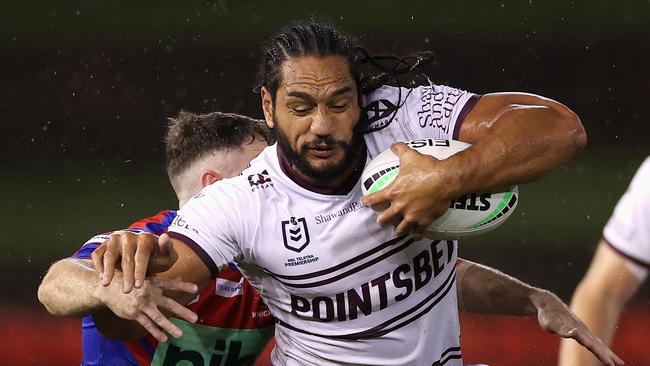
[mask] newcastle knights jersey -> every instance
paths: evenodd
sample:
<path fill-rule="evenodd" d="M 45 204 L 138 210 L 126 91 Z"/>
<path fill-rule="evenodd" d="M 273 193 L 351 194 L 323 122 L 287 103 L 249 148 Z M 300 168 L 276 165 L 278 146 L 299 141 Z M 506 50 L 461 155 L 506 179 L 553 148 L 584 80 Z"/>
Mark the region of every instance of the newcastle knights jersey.
<path fill-rule="evenodd" d="M 272 336 L 275 321 L 257 293 L 242 276 L 235 265 L 229 265 L 219 272 L 207 288 L 186 306 L 200 317 L 195 325 L 178 319 L 170 318 L 173 323 L 183 330 L 183 336 L 178 339 L 168 336 L 168 341 L 160 344 L 150 335 L 134 341 L 117 341 L 103 338 L 98 332 L 91 316 L 84 317 L 82 325 L 83 359 L 82 366 L 99 365 L 121 366 L 126 365 L 178 365 L 183 364 L 220 366 L 224 365 L 251 365 Z M 159 235 L 165 232 L 176 216 L 176 211 L 163 211 L 157 215 L 137 222 L 131 225 L 128 230 L 136 232 L 148 232 Z M 73 257 L 89 260 L 93 250 L 108 238 L 108 233 L 91 238 Z"/>
<path fill-rule="evenodd" d="M 308 185 L 294 174 L 283 152 L 274 145 L 264 150 L 240 176 L 218 182 L 207 187 L 182 208 L 169 229 L 170 235 L 191 247 L 215 275 L 229 263 L 236 261 L 243 274 L 258 291 L 278 321 L 275 334 L 277 345 L 272 355 L 273 365 L 462 365 L 454 270 L 457 257 L 457 242 L 425 239 L 416 242 L 410 235 L 394 237 L 393 227 L 380 227 L 376 222 L 377 214 L 361 204 L 360 174 L 366 163 L 394 142 L 421 139 L 434 143 L 442 143 L 435 138 L 446 139 L 456 137 L 464 117 L 478 100 L 478 96 L 450 87 L 431 85 L 410 89 L 385 86 L 367 96 L 369 132 L 365 136 L 364 155 L 350 178 L 334 191 Z"/>

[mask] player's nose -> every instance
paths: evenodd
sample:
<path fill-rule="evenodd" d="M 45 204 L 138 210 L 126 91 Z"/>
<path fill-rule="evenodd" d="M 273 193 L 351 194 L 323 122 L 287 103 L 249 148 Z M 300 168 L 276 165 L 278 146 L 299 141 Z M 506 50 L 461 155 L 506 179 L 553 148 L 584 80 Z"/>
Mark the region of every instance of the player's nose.
<path fill-rule="evenodd" d="M 332 120 L 326 113 L 320 109 L 314 116 L 310 127 L 310 131 L 315 135 L 321 137 L 325 136 L 329 136 L 333 134 L 335 130 L 335 125 Z"/>

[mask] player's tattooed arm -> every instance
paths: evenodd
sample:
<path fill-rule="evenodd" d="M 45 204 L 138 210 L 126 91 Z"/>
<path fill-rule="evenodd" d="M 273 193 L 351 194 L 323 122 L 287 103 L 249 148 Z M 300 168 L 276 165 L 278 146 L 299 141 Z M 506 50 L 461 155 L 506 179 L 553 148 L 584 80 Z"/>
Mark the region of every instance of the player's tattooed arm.
<path fill-rule="evenodd" d="M 457 293 L 459 300 L 459 309 L 474 313 L 525 316 L 537 316 L 540 327 L 546 331 L 564 338 L 571 338 L 575 340 L 597 357 L 603 364 L 613 366 L 624 365 L 623 361 L 617 356 L 598 338 L 593 335 L 580 319 L 578 319 L 558 297 L 549 291 L 533 287 L 494 269 L 475 263 L 460 259 L 456 267 L 457 275 Z"/>

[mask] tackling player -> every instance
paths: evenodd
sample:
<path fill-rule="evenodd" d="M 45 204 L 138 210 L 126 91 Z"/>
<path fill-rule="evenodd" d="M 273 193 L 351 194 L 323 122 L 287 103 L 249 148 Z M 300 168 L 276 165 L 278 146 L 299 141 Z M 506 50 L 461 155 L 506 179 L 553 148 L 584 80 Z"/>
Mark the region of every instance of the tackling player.
<path fill-rule="evenodd" d="M 273 334 L 274 320 L 259 296 L 233 265 L 224 268 L 197 297 L 194 284 L 185 284 L 163 273 L 146 280 L 146 286 L 129 293 L 130 288 L 123 288 L 122 281 L 115 281 L 108 287 L 101 286 L 92 266 L 90 257 L 95 248 L 110 237 L 110 232 L 90 239 L 73 257 L 62 260 L 52 265 L 39 288 L 39 299 L 52 314 L 63 316 L 84 316 L 82 329 L 83 351 L 82 365 L 175 365 L 180 361 L 213 365 L 251 364 Z M 218 112 L 201 115 L 181 112 L 177 119 L 170 119 L 166 140 L 167 172 L 181 207 L 204 187 L 220 179 L 236 175 L 248 166 L 249 161 L 267 146 L 268 131 L 263 122 L 243 116 Z M 156 215 L 132 224 L 127 231 L 140 237 L 163 234 L 176 216 L 176 211 L 164 211 Z M 188 311 L 162 294 L 161 289 L 190 292 Z M 163 329 L 176 337 L 168 338 L 151 319 L 167 319 L 159 312 L 158 306 L 187 321 L 176 319 L 163 322 Z M 134 338 L 138 339 L 123 342 L 109 339 L 104 336 Z M 154 303 L 142 311 L 136 306 L 146 300 Z M 113 313 L 138 322 L 127 322 L 115 317 Z M 153 336 L 143 337 L 145 328 Z"/>
<path fill-rule="evenodd" d="M 647 158 L 638 170 L 624 195 L 621 198 L 603 231 L 603 235 L 587 273 L 576 289 L 571 304 L 572 310 L 581 317 L 593 332 L 607 344 L 611 344 L 622 308 L 632 297 L 646 277 L 650 266 L 650 158 Z M 562 341 L 560 352 L 560 366 L 581 365 L 599 365 L 598 360 L 588 353 L 584 352 L 572 342 Z"/>
<path fill-rule="evenodd" d="M 267 125 L 272 128 L 279 142 L 264 151 L 241 176 L 215 183 L 185 205 L 169 228 L 179 257 L 169 272 L 202 287 L 220 270 L 234 261 L 278 318 L 273 363 L 277 365 L 372 364 L 461 365 L 455 270 L 457 242 L 421 240 L 421 231 L 448 208 L 451 199 L 465 193 L 520 183 L 537 178 L 565 161 L 585 144 L 586 138 L 579 120 L 568 108 L 552 100 L 528 94 L 502 93 L 479 96 L 454 88 L 432 84 L 407 88 L 384 86 L 371 90 L 365 89 L 358 65 L 347 38 L 331 27 L 313 22 L 293 25 L 274 37 L 263 53 L 259 71 L 262 103 Z M 474 146 L 443 161 L 423 156 L 401 144 L 392 147 L 400 158 L 400 173 L 391 186 L 363 200 L 365 205 L 392 204 L 378 217 L 363 204 L 358 180 L 365 163 L 395 142 L 428 138 L 458 138 Z M 114 259 L 147 265 L 135 247 L 104 246 L 93 254 L 93 260 L 106 286 L 112 281 Z M 598 342 L 587 345 L 596 350 L 607 364 L 621 364 L 620 360 Z M 586 329 L 576 328 L 566 333 L 583 341 Z M 262 188 L 250 181 L 251 175 L 269 184 Z"/>

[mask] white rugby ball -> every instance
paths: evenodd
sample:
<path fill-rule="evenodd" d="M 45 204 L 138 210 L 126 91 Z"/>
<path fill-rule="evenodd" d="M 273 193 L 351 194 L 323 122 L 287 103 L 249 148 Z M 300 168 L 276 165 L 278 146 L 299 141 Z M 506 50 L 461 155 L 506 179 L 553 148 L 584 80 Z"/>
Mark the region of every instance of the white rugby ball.
<path fill-rule="evenodd" d="M 465 195 L 452 200 L 450 208 L 426 229 L 424 236 L 433 239 L 452 239 L 484 233 L 497 227 L 504 222 L 512 213 L 517 205 L 518 197 L 518 189 L 516 185 L 503 192 L 478 192 Z M 364 196 L 379 191 L 389 185 L 399 173 L 399 159 L 391 150 L 388 149 L 378 155 L 366 166 L 362 175 L 362 191 Z M 460 141 L 441 139 L 424 139 L 404 142 L 410 147 L 423 154 L 432 156 L 440 160 L 445 159 L 467 148 L 472 145 Z"/>

